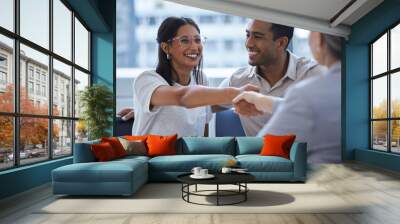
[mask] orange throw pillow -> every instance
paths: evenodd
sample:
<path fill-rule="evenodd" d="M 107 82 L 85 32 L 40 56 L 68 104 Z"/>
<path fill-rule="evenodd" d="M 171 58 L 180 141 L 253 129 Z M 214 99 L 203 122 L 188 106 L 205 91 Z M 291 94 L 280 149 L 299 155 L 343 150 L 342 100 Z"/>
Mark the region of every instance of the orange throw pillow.
<path fill-rule="evenodd" d="M 278 156 L 283 157 L 287 159 L 290 159 L 290 150 L 293 143 L 296 137 L 295 135 L 290 135 L 282 136 L 270 135 L 268 134 L 264 136 L 264 142 L 263 147 L 260 153 L 260 155 L 265 156 Z"/>
<path fill-rule="evenodd" d="M 127 136 L 123 136 L 123 138 L 129 141 L 143 141 L 146 148 L 147 150 L 148 148 L 146 141 L 148 137 L 148 135 L 138 136 L 133 136 L 125 135 Z"/>
<path fill-rule="evenodd" d="M 146 141 L 147 137 L 148 137 L 147 135 L 141 136 L 131 136 L 127 135 L 122 137 L 125 138 L 127 140 L 131 141 L 135 141 L 139 140 L 142 141 Z"/>
<path fill-rule="evenodd" d="M 125 157 L 126 155 L 126 150 L 125 150 L 120 142 L 117 137 L 103 137 L 101 140 L 101 142 L 106 142 L 110 143 L 110 144 L 114 150 L 115 154 L 116 154 L 117 158 Z"/>
<path fill-rule="evenodd" d="M 107 161 L 112 160 L 117 158 L 117 157 L 113 148 L 111 144 L 107 142 L 103 142 L 98 144 L 93 144 L 91 145 L 91 149 L 96 159 L 96 160 L 101 162 L 103 161 Z"/>
<path fill-rule="evenodd" d="M 147 143 L 148 151 L 148 156 L 155 157 L 153 156 L 170 155 L 175 155 L 176 153 L 176 147 L 177 135 L 169 136 L 152 135 L 148 135 L 146 143 Z"/>

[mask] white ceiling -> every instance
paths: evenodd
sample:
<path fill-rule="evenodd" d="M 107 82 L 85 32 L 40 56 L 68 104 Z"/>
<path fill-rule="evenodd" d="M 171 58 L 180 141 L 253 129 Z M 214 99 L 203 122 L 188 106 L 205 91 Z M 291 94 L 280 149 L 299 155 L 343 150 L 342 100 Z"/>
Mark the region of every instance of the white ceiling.
<path fill-rule="evenodd" d="M 267 9 L 272 9 L 289 13 L 321 19 L 328 20 L 334 16 L 338 12 L 348 3 L 352 0 L 253 0 L 249 1 L 243 0 L 230 0 L 233 2 L 259 7 Z"/>
<path fill-rule="evenodd" d="M 382 2 L 384 0 L 168 0 L 170 1 L 190 6 L 241 16 L 287 25 L 310 30 L 317 31 L 347 37 L 351 31 L 350 26 Z M 340 11 L 348 5 L 347 10 Z"/>

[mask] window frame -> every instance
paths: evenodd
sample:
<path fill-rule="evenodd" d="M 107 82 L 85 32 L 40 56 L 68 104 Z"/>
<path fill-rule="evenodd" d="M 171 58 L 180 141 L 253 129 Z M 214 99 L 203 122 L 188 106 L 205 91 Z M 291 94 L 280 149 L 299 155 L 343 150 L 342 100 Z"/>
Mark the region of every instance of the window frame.
<path fill-rule="evenodd" d="M 368 44 L 369 50 L 369 114 L 369 150 L 384 152 L 398 155 L 400 152 L 393 152 L 392 149 L 392 121 L 400 121 L 400 117 L 393 117 L 391 109 L 392 105 L 391 92 L 392 91 L 391 80 L 392 76 L 399 72 L 400 72 L 400 67 L 391 69 L 391 50 L 392 52 L 391 43 L 391 33 L 392 29 L 400 25 L 400 21 L 397 21 L 380 34 Z M 373 118 L 373 93 L 374 89 L 373 85 L 373 81 L 377 79 L 382 77 L 386 77 L 387 97 L 387 103 L 386 108 L 387 112 L 386 114 L 386 118 Z M 377 42 L 382 36 L 387 35 L 387 60 L 386 71 L 382 73 L 376 74 L 374 77 L 373 70 L 373 44 Z M 387 134 L 386 143 L 386 151 L 381 150 L 374 148 L 373 123 L 373 122 L 377 121 L 386 121 L 386 136 Z"/>
<path fill-rule="evenodd" d="M 4 65 L 2 64 L 0 64 L 0 85 L 6 85 L 7 83 L 8 76 L 7 72 L 8 64 L 8 59 L 7 55 L 5 55 L 1 53 L 0 54 L 0 58 L 4 59 L 0 62 L 3 62 L 4 60 Z M 4 74 L 4 78 L 3 80 L 3 76 Z M 3 82 L 4 80 L 4 84 Z"/>
<path fill-rule="evenodd" d="M 7 82 L 7 73 L 1 70 L 0 71 L 0 85 L 6 84 Z"/>
<path fill-rule="evenodd" d="M 71 108 L 71 115 L 61 116 L 53 115 L 53 64 L 53 58 L 71 67 L 71 81 L 72 86 L 70 90 L 72 94 L 71 104 L 74 105 L 75 101 L 75 89 L 73 84 L 75 81 L 75 68 L 89 76 L 89 81 L 88 86 L 92 85 L 92 66 L 91 56 L 92 42 L 91 44 L 92 31 L 75 10 L 64 0 L 59 0 L 67 9 L 71 11 L 71 15 L 70 22 L 72 27 L 71 34 L 71 59 L 67 59 L 53 51 L 53 33 L 54 31 L 53 26 L 54 22 L 53 11 L 53 0 L 47 0 L 49 5 L 49 45 L 48 49 L 39 45 L 20 35 L 20 0 L 14 0 L 13 3 L 14 16 L 13 21 L 14 30 L 12 31 L 0 26 L 0 35 L 12 39 L 13 43 L 12 66 L 11 73 L 14 79 L 14 99 L 13 112 L 4 112 L 0 111 L 0 116 L 5 117 L 12 117 L 13 121 L 13 153 L 14 161 L 11 167 L 0 168 L 0 172 L 3 171 L 45 162 L 48 161 L 73 156 L 75 139 L 75 124 L 80 118 L 75 116 L 75 108 Z M 21 66 L 20 47 L 21 44 L 48 56 L 48 60 L 47 83 L 45 89 L 45 95 L 48 96 L 48 111 L 46 115 L 21 113 L 20 108 L 20 64 Z M 37 162 L 21 163 L 20 152 L 20 118 L 43 118 L 47 119 L 48 127 L 47 143 L 48 156 Z M 53 123 L 59 120 L 71 121 L 71 154 L 59 156 L 54 156 L 53 137 Z M 79 21 L 88 32 L 88 70 L 75 63 L 75 18 Z M 36 80 L 36 76 L 37 68 L 33 68 L 33 80 L 30 76 L 30 66 L 27 64 L 26 82 L 32 81 L 34 86 L 34 91 L 36 93 L 35 84 L 40 83 L 40 93 L 38 96 L 42 96 L 41 90 L 42 86 L 42 81 L 41 76 L 43 71 L 39 73 L 39 80 Z M 27 91 L 30 90 L 27 83 Z"/>

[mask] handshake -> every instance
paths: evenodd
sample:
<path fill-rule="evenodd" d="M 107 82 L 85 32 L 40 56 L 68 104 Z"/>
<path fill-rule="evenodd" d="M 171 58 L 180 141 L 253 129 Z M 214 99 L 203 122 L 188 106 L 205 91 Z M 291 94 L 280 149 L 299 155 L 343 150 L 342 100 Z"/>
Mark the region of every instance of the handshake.
<path fill-rule="evenodd" d="M 259 93 L 259 87 L 251 84 L 247 84 L 239 88 L 235 88 L 236 96 L 232 99 L 232 103 L 235 109 L 235 112 L 241 115 L 246 116 L 255 116 L 260 115 L 264 113 L 272 113 L 273 105 L 275 101 L 279 100 L 279 98 L 270 96 L 263 95 Z M 133 108 L 124 108 L 116 114 L 118 118 L 119 116 L 122 120 L 126 121 L 134 118 L 134 112 Z M 230 102 L 229 98 L 226 102 Z"/>
<path fill-rule="evenodd" d="M 235 112 L 240 114 L 244 116 L 255 116 L 260 115 L 267 112 L 271 113 L 273 107 L 274 101 L 278 100 L 278 98 L 264 95 L 259 93 L 259 88 L 250 84 L 248 84 L 240 88 L 242 92 L 232 100 L 235 110 Z"/>

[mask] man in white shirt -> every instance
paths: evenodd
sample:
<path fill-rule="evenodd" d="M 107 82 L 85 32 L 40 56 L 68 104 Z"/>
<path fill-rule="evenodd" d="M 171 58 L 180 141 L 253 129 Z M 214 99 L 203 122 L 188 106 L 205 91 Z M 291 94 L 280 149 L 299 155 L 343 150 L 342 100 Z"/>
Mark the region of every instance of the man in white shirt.
<path fill-rule="evenodd" d="M 233 100 L 234 104 L 242 100 L 253 104 L 257 109 L 266 113 L 274 113 L 270 120 L 261 130 L 257 136 L 263 136 L 267 134 L 278 135 L 284 135 L 291 133 L 296 135 L 296 141 L 303 142 L 307 142 L 307 161 L 313 163 L 334 163 L 341 162 L 341 67 L 342 47 L 343 41 L 341 37 L 315 32 L 311 32 L 309 39 L 310 47 L 314 57 L 320 64 L 327 67 L 327 72 L 318 76 L 308 79 L 290 87 L 286 93 L 284 98 L 273 97 L 253 92 L 243 92 Z"/>
<path fill-rule="evenodd" d="M 323 68 L 314 61 L 304 58 L 299 58 L 287 50 L 288 45 L 293 35 L 293 27 L 285 26 L 257 20 L 252 20 L 248 25 L 246 29 L 246 47 L 248 51 L 248 62 L 250 66 L 239 69 L 233 74 L 221 83 L 219 87 L 239 87 L 248 84 L 252 84 L 259 87 L 261 94 L 279 97 L 283 97 L 288 87 L 306 78 L 324 73 Z M 264 114 L 256 110 L 252 104 L 243 101 L 238 104 L 237 112 L 239 113 L 242 126 L 245 132 L 246 136 L 255 136 L 268 121 L 271 117 L 271 114 Z M 217 111 L 230 108 L 231 104 L 217 107 L 213 107 L 213 111 Z"/>

